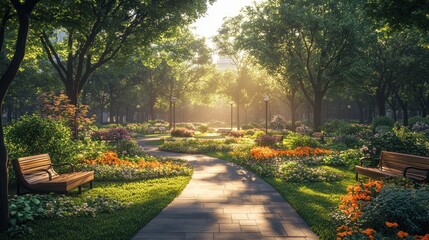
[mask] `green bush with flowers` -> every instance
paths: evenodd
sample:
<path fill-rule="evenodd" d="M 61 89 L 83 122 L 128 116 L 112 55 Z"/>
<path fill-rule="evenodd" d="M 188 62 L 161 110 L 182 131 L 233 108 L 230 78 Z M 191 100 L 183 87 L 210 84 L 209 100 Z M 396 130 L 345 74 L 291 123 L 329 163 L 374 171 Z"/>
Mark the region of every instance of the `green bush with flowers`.
<path fill-rule="evenodd" d="M 338 239 L 429 239 L 429 198 L 429 189 L 427 185 L 423 185 L 412 183 L 405 179 L 396 179 L 384 182 L 372 180 L 368 182 L 356 184 L 348 187 L 348 194 L 342 197 L 342 201 L 338 211 L 333 214 L 334 219 L 336 220 L 338 225 L 337 232 Z"/>

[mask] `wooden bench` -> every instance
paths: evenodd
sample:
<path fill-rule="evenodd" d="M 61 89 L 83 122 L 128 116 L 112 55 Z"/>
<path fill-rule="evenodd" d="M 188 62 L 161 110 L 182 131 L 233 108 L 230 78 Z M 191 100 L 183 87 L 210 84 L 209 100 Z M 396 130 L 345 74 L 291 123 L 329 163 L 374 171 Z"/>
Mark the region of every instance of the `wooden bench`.
<path fill-rule="evenodd" d="M 78 187 L 80 194 L 82 189 L 83 184 L 89 183 L 91 189 L 93 187 L 94 173 L 93 171 L 79 172 L 75 172 L 74 165 L 67 163 L 54 165 L 51 161 L 50 156 L 46 154 L 32 156 L 19 158 L 13 160 L 13 167 L 16 175 L 17 183 L 17 194 L 22 194 L 24 189 L 30 192 L 48 192 L 67 193 L 74 188 Z M 53 168 L 53 166 L 63 166 L 68 164 L 72 169 L 72 173 L 58 174 Z"/>
<path fill-rule="evenodd" d="M 273 135 L 275 142 L 275 143 L 279 143 L 279 145 L 283 145 L 283 141 L 284 137 L 283 135 Z"/>
<path fill-rule="evenodd" d="M 388 177 L 392 177 L 401 176 L 422 182 L 428 182 L 429 176 L 429 157 L 424 157 L 399 153 L 394 152 L 382 151 L 379 160 L 378 166 L 374 168 L 372 167 L 367 167 L 363 166 L 364 161 L 371 159 L 367 157 L 361 158 L 361 162 L 360 166 L 355 166 L 356 178 L 357 182 L 359 178 L 359 174 L 365 175 L 372 178 L 377 179 Z"/>

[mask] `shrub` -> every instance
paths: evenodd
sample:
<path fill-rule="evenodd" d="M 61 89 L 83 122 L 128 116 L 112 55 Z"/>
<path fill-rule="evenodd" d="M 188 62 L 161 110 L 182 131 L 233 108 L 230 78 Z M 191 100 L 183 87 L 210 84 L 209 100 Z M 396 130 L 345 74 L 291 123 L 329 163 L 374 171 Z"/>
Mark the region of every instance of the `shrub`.
<path fill-rule="evenodd" d="M 41 94 L 39 99 L 41 103 L 39 111 L 41 116 L 59 121 L 64 121 L 73 131 L 77 129 L 80 131 L 85 129 L 94 122 L 94 117 L 90 118 L 87 117 L 89 110 L 89 105 L 80 104 L 77 106 L 71 104 L 69 99 L 65 93 L 61 92 L 58 96 L 52 93 L 45 93 Z"/>
<path fill-rule="evenodd" d="M 166 141 L 160 146 L 160 150 L 172 152 L 191 153 L 205 153 L 215 151 L 228 151 L 232 150 L 231 143 L 236 143 L 238 139 L 227 139 L 223 141 L 222 140 L 190 139 L 174 139 L 171 141 Z"/>
<path fill-rule="evenodd" d="M 289 134 L 286 139 L 289 145 L 289 147 L 293 149 L 299 147 L 307 147 L 305 146 L 316 148 L 316 147 L 320 147 L 320 143 L 315 139 L 312 138 L 312 137 L 304 135 L 293 134 Z"/>
<path fill-rule="evenodd" d="M 261 125 L 255 122 L 250 122 L 250 123 L 243 125 L 242 128 L 244 130 L 253 129 L 260 128 L 261 126 Z"/>
<path fill-rule="evenodd" d="M 369 203 L 363 210 L 364 212 L 361 217 L 361 221 L 367 226 L 374 226 L 373 228 L 378 231 L 387 230 L 385 223 L 386 221 L 398 223 L 398 228 L 412 235 L 420 235 L 429 233 L 429 191 L 422 189 L 401 188 L 394 186 L 385 186 L 380 192 L 378 196 Z"/>
<path fill-rule="evenodd" d="M 176 127 L 181 128 L 182 128 L 189 130 L 193 130 L 191 131 L 195 130 L 195 126 L 191 123 L 186 123 L 182 122 L 184 123 L 176 123 Z"/>
<path fill-rule="evenodd" d="M 75 160 L 75 145 L 71 138 L 71 130 L 62 123 L 51 119 L 47 119 L 34 115 L 30 116 L 23 116 L 16 122 L 9 126 L 5 130 L 5 138 L 9 153 L 9 158 L 17 158 L 32 155 L 47 153 L 51 156 L 52 162 L 56 164 L 64 162 L 69 162 Z"/>
<path fill-rule="evenodd" d="M 185 128 L 177 128 L 179 129 L 171 130 L 171 136 L 174 137 L 193 137 L 194 132 Z"/>
<path fill-rule="evenodd" d="M 417 122 L 413 125 L 412 126 L 412 131 L 414 132 L 418 132 L 422 133 L 427 137 L 429 137 L 429 125 L 423 122 Z"/>
<path fill-rule="evenodd" d="M 256 142 L 258 146 L 273 147 L 275 146 L 276 140 L 274 136 L 266 135 L 262 135 L 256 139 Z"/>
<path fill-rule="evenodd" d="M 360 138 L 355 135 L 337 135 L 332 139 L 332 143 L 334 144 L 338 143 L 342 143 L 346 145 L 349 148 L 355 148 L 362 145 L 362 142 Z"/>
<path fill-rule="evenodd" d="M 209 129 L 208 125 L 206 124 L 200 124 L 202 125 L 198 126 L 197 130 L 198 128 L 198 132 L 199 131 L 202 133 L 204 133 L 208 131 Z"/>
<path fill-rule="evenodd" d="M 330 182 L 340 180 L 341 176 L 332 172 L 330 172 L 320 168 L 312 168 L 308 167 L 301 163 L 294 161 L 289 161 L 280 165 L 278 172 L 278 176 L 285 181 L 296 182 Z"/>
<path fill-rule="evenodd" d="M 237 130 L 239 131 L 231 131 L 228 133 L 228 137 L 229 136 L 236 138 L 240 138 L 245 136 L 245 132 L 243 131 Z"/>
<path fill-rule="evenodd" d="M 410 127 L 412 127 L 418 122 L 425 123 L 423 124 L 429 125 L 429 119 L 421 116 L 415 116 L 410 118 L 409 117 L 408 123 Z"/>
<path fill-rule="evenodd" d="M 323 158 L 323 162 L 328 165 L 339 166 L 339 165 L 343 165 L 348 166 L 349 169 L 354 169 L 355 165 L 358 165 L 359 163 L 360 158 L 363 157 L 363 153 L 361 152 L 357 149 L 350 149 L 348 150 L 342 151 L 336 154 L 328 155 Z"/>
<path fill-rule="evenodd" d="M 296 129 L 296 133 L 304 135 L 309 134 L 312 132 L 312 129 L 309 127 L 303 124 L 299 126 Z"/>
<path fill-rule="evenodd" d="M 127 129 L 122 127 L 111 127 L 113 128 L 101 129 L 97 131 L 96 131 L 92 134 L 92 138 L 99 140 L 111 140 L 115 141 L 120 140 L 129 140 L 132 138 Z"/>
<path fill-rule="evenodd" d="M 348 194 L 342 197 L 342 202 L 339 208 L 341 210 L 333 215 L 341 226 L 337 228 L 337 235 L 346 239 L 400 239 L 405 237 L 406 239 L 425 239 L 429 237 L 429 210 L 427 206 L 429 203 L 429 192 L 427 186 L 421 186 L 413 184 L 409 182 L 399 182 L 397 181 L 385 183 L 372 180 L 366 183 L 358 183 L 347 188 Z M 414 236 L 411 238 L 407 238 L 407 236 Z"/>
<path fill-rule="evenodd" d="M 374 136 L 367 139 L 366 144 L 369 149 L 375 148 L 377 150 L 376 155 L 380 154 L 382 150 L 397 152 L 408 154 L 424 156 L 429 156 L 429 150 L 427 144 L 426 139 L 422 133 L 417 133 L 410 131 L 407 127 L 402 127 L 398 130 L 396 129 L 392 131 L 379 134 L 375 134 Z"/>
<path fill-rule="evenodd" d="M 374 118 L 371 126 L 374 131 L 378 126 L 387 126 L 391 128 L 393 127 L 394 123 L 394 122 L 390 117 L 384 116 L 379 116 Z"/>
<path fill-rule="evenodd" d="M 270 125 L 273 129 L 278 130 L 282 130 L 287 128 L 287 122 L 285 118 L 283 116 L 279 115 L 274 115 L 270 122 Z"/>
<path fill-rule="evenodd" d="M 133 157 L 137 156 L 141 156 L 145 155 L 144 151 L 143 150 L 137 143 L 135 140 L 131 140 L 123 139 L 118 141 L 117 141 L 114 147 L 114 149 L 118 154 L 118 155 L 122 157 L 129 156 Z"/>
<path fill-rule="evenodd" d="M 258 131 L 255 131 L 252 137 L 253 139 L 257 139 L 262 136 L 266 134 L 265 131 L 260 130 L 256 130 Z"/>

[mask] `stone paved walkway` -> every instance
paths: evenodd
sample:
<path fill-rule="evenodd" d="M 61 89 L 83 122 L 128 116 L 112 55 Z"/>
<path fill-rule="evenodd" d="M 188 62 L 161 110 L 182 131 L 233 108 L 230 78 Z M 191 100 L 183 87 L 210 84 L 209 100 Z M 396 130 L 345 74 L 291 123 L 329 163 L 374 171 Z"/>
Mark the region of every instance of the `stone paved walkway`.
<path fill-rule="evenodd" d="M 153 219 L 134 236 L 131 240 L 156 240 L 160 239 L 201 240 L 216 240 L 221 239 L 242 240 L 264 239 L 268 240 L 299 239 L 319 239 L 306 223 L 273 187 L 255 175 L 236 165 L 216 158 L 198 154 L 181 154 L 162 152 L 155 147 L 148 146 L 143 143 L 151 139 L 144 139 L 139 142 L 149 154 L 160 156 L 172 156 L 188 160 L 194 167 L 193 177 L 182 193 L 157 216 Z"/>

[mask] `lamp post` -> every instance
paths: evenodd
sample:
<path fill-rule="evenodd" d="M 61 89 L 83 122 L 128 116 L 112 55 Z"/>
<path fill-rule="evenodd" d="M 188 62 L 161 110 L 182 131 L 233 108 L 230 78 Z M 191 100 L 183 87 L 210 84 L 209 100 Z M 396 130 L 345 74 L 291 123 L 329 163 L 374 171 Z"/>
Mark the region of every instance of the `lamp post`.
<path fill-rule="evenodd" d="M 230 102 L 231 110 L 231 132 L 233 128 L 233 102 Z"/>
<path fill-rule="evenodd" d="M 270 97 L 268 96 L 264 96 L 264 99 L 266 111 L 266 117 L 265 122 L 266 134 L 268 134 L 268 103 L 270 99 Z"/>
<path fill-rule="evenodd" d="M 173 104 L 173 130 L 175 130 L 175 103 L 177 100 L 177 98 L 176 97 L 172 97 L 171 100 L 171 101 Z"/>
<path fill-rule="evenodd" d="M 139 105 L 136 105 L 137 113 L 137 122 L 139 122 L 139 116 L 141 105 L 137 104 Z"/>
<path fill-rule="evenodd" d="M 347 105 L 348 111 L 348 119 L 351 120 L 351 105 Z"/>

